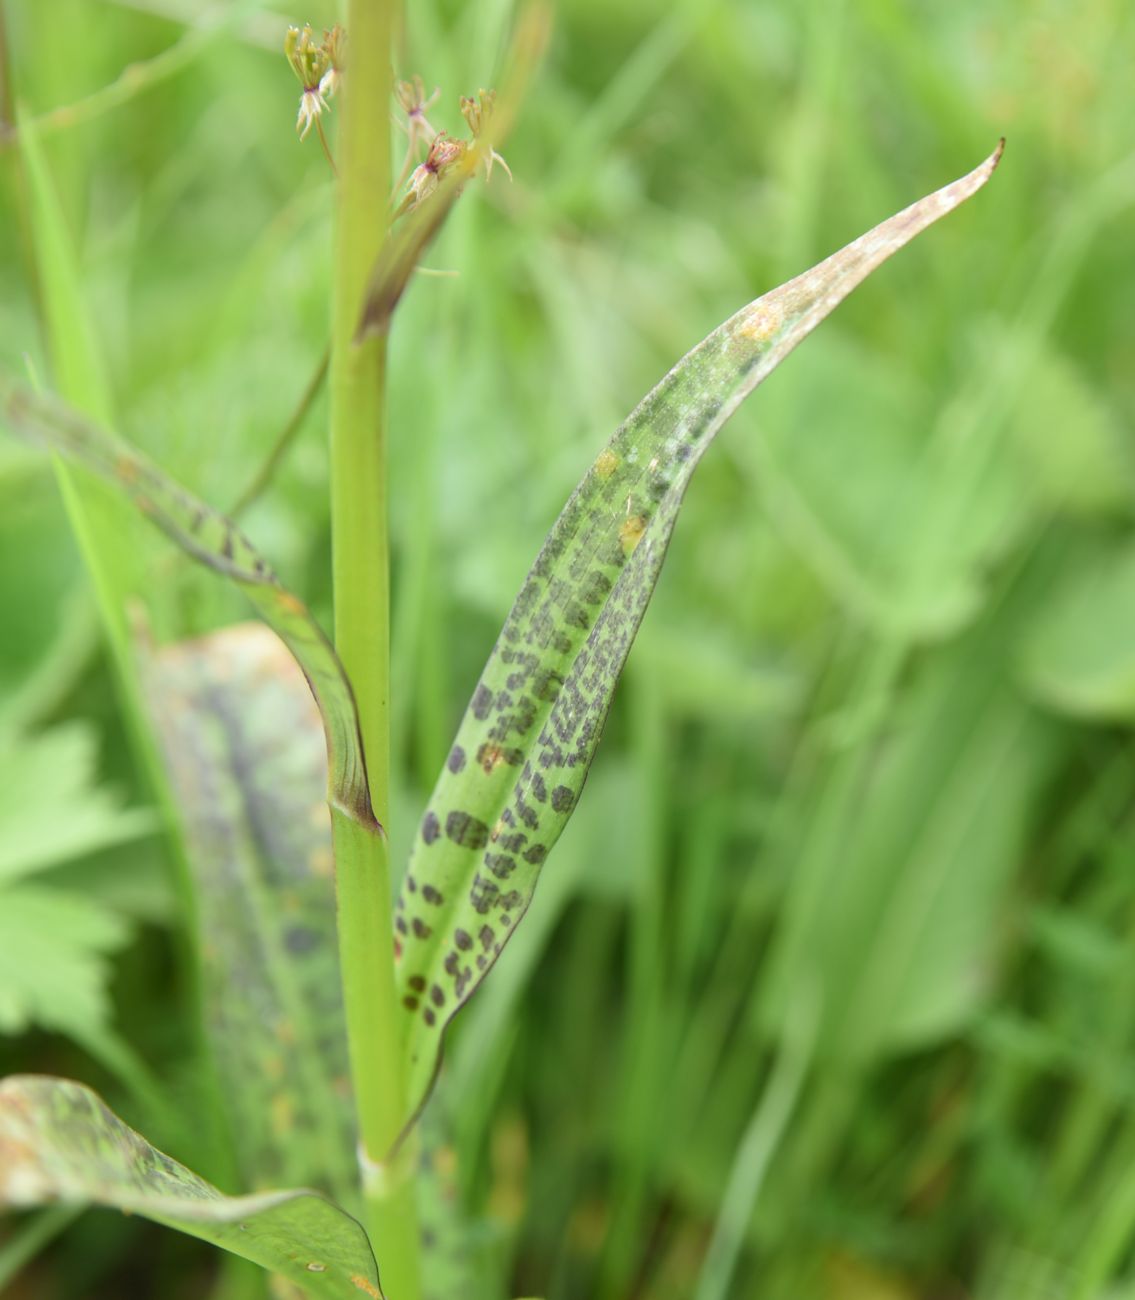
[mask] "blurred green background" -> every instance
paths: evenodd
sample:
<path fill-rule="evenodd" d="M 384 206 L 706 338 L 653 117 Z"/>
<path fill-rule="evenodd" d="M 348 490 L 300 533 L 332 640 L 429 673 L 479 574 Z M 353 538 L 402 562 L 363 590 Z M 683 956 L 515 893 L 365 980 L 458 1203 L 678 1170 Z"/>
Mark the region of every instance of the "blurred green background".
<path fill-rule="evenodd" d="M 799 0 L 563 0 L 548 56 L 505 154 L 515 174 L 469 190 L 427 262 L 456 276 L 417 277 L 398 316 L 391 355 L 397 845 L 404 847 L 512 596 L 566 496 L 620 418 L 677 358 L 732 311 L 1009 142 L 989 189 L 875 275 L 742 409 L 696 479 L 577 817 L 550 861 L 526 924 L 453 1033 L 438 1103 L 477 1261 L 477 1296 L 667 1300 L 712 1294 L 706 1251 L 721 1215 L 745 1236 L 726 1295 L 764 1300 L 1118 1300 L 1135 1296 L 1135 501 L 1135 17 L 1125 0 Z M 240 497 L 299 398 L 327 342 L 331 180 L 316 141 L 295 138 L 296 84 L 279 50 L 287 22 L 331 23 L 336 6 L 239 5 L 241 16 L 166 76 L 85 108 L 83 100 L 209 20 L 189 0 L 8 0 L 3 4 L 14 105 L 44 122 L 43 144 L 75 245 L 108 403 L 121 431 L 221 509 Z M 79 1076 L 170 1152 L 201 1166 L 218 1138 L 201 1072 L 183 923 L 166 848 L 133 757 L 87 582 L 46 462 L 6 437 L 0 444 L 0 1069 Z M 17 1300 L 218 1295 L 229 1282 L 207 1248 L 106 1212 L 0 1225 L 0 1274 Z M 326 621 L 329 610 L 325 397 L 273 483 L 245 518 L 249 534 Z M 397 70 L 444 90 L 431 122 L 458 133 L 457 98 L 493 81 L 515 12 L 511 0 L 415 0 Z M 13 150 L 0 151 L 0 365 L 49 377 Z M 155 634 L 181 638 L 248 616 L 239 598 L 147 539 L 137 561 Z"/>

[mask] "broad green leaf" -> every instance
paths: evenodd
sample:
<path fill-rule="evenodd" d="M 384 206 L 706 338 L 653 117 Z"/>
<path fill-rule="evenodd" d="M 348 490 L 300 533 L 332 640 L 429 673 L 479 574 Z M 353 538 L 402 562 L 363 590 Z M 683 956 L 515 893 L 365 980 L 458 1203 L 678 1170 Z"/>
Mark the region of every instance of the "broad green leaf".
<path fill-rule="evenodd" d="M 300 671 L 277 636 L 261 623 L 249 623 L 144 654 L 144 688 L 177 801 L 191 871 L 195 879 L 206 1016 L 244 1179 L 253 1188 L 296 1182 L 328 1187 L 344 1198 L 353 1187 L 355 1145 L 335 937 L 333 866 L 328 809 L 323 799 L 327 764 L 318 715 Z"/>
<path fill-rule="evenodd" d="M 1014 635 L 1024 617 L 1025 600 L 1019 590 L 927 666 L 890 721 L 885 742 L 865 753 L 854 805 L 836 819 L 831 814 L 842 779 L 836 769 L 800 810 L 801 841 L 784 848 L 793 868 L 766 979 L 754 1001 L 755 1025 L 786 1033 L 793 989 L 816 986 L 823 1001 L 819 1052 L 843 1065 L 868 1063 L 884 1050 L 923 1048 L 973 1021 L 995 976 L 998 945 L 1027 831 L 1050 767 L 1053 738 L 1041 719 L 1008 688 Z"/>
<path fill-rule="evenodd" d="M 975 486 L 970 462 L 975 444 L 984 455 L 982 441 L 949 437 L 950 407 L 939 415 L 940 435 L 926 436 L 924 393 L 886 357 L 836 337 L 834 330 L 813 345 L 808 369 L 785 374 L 763 399 L 761 438 L 744 442 L 737 453 L 760 483 L 762 504 L 787 539 L 845 608 L 888 635 L 938 640 L 972 619 L 981 605 L 990 561 L 1019 530 L 1016 522 L 1022 511 L 1018 478 L 999 462 L 987 467 Z M 831 440 L 808 436 L 817 427 L 839 431 Z M 943 503 L 965 501 L 956 511 L 943 511 Z M 958 511 L 967 521 L 963 531 L 955 523 Z"/>
<path fill-rule="evenodd" d="M 436 1071 L 444 1027 L 489 970 L 530 901 L 542 864 L 577 802 L 624 662 L 652 593 L 691 474 L 713 438 L 745 398 L 868 274 L 921 231 L 976 192 L 987 180 L 1000 157 L 1000 147 L 978 169 L 889 219 L 822 263 L 742 309 L 689 353 L 640 404 L 600 453 L 564 508 L 520 592 L 482 676 L 422 821 L 397 907 L 399 978 L 404 1016 L 402 1039 L 411 1115 L 420 1109 Z"/>
<path fill-rule="evenodd" d="M 74 857 L 133 840 L 157 829 L 155 817 L 147 810 L 123 808 L 107 791 L 95 785 L 95 736 L 81 724 L 69 724 L 35 737 L 9 738 L 0 752 L 0 882 L 42 870 Z"/>
<path fill-rule="evenodd" d="M 1024 368 L 1025 374 L 1014 403 L 1009 428 L 1013 446 L 1028 483 L 1041 500 L 1057 513 L 1085 518 L 1126 514 L 1135 486 L 1135 472 L 1118 415 L 1105 392 L 1093 388 L 1072 359 L 1052 345 L 1036 344 L 1032 352 L 1011 336 L 1003 340 L 992 330 L 990 338 L 982 340 L 987 351 L 1001 344 L 1012 363 Z M 1015 360 L 1022 353 L 1031 358 L 1031 365 Z"/>
<path fill-rule="evenodd" d="M 293 1189 L 232 1198 L 153 1147 L 114 1115 L 96 1094 L 78 1083 L 37 1076 L 14 1076 L 0 1083 L 0 1206 L 27 1208 L 56 1203 L 101 1205 L 142 1216 L 218 1246 L 282 1276 L 320 1300 L 358 1300 L 358 1296 L 381 1297 L 378 1273 L 364 1228 L 332 1202 L 315 1192 Z"/>
<path fill-rule="evenodd" d="M 1021 662 L 1026 682 L 1036 696 L 1059 711 L 1080 718 L 1127 722 L 1135 718 L 1135 546 L 1128 544 L 1103 553 L 1094 550 L 1076 561 L 1024 639 Z"/>
<path fill-rule="evenodd" d="M 138 451 L 53 398 L 40 396 L 0 375 L 0 420 L 14 432 L 88 469 L 125 493 L 142 513 L 193 558 L 236 582 L 289 648 L 304 671 L 322 714 L 329 760 L 328 802 L 369 829 L 377 827 L 370 801 L 362 743 L 352 691 L 336 653 L 305 604 L 283 587 L 269 566 L 234 524 L 170 479 Z"/>

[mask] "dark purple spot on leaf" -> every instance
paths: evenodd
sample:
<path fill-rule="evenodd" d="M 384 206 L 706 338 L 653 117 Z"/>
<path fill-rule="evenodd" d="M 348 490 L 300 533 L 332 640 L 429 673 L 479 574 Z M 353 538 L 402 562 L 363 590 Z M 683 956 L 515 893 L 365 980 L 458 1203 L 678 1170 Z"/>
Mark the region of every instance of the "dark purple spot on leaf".
<path fill-rule="evenodd" d="M 569 625 L 585 631 L 590 627 L 590 615 L 584 606 L 575 600 L 569 602 L 565 608 L 565 619 Z"/>
<path fill-rule="evenodd" d="M 464 811 L 456 810 L 449 813 L 446 819 L 445 830 L 449 839 L 460 846 L 476 850 L 484 847 L 488 840 L 489 829 L 486 823 Z"/>
<path fill-rule="evenodd" d="M 485 864 L 497 879 L 503 880 L 508 878 L 516 868 L 516 858 L 506 854 L 490 854 L 485 855 Z"/>
<path fill-rule="evenodd" d="M 479 684 L 475 692 L 471 703 L 471 707 L 474 717 L 482 721 L 487 718 L 491 708 L 493 700 L 492 692 L 482 684 Z"/>
<path fill-rule="evenodd" d="M 492 880 L 488 879 L 477 872 L 470 888 L 470 902 L 476 912 L 482 915 L 487 914 L 491 909 L 499 893 L 499 888 Z"/>
<path fill-rule="evenodd" d="M 564 676 L 551 670 L 534 679 L 533 690 L 537 698 L 547 703 L 553 703 L 558 696 L 564 681 Z"/>

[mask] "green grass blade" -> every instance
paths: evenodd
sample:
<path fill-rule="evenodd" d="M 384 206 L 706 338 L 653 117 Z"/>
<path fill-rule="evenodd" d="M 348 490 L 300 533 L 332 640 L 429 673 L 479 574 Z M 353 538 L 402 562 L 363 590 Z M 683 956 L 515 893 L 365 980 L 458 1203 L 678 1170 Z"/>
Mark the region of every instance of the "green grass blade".
<path fill-rule="evenodd" d="M 44 150 L 32 125 L 24 122 L 19 131 L 20 152 L 28 193 L 28 224 L 34 233 L 33 246 L 45 335 L 48 343 L 54 387 L 66 400 L 96 420 L 109 424 L 114 418 L 112 387 L 98 342 L 98 335 L 84 301 L 78 258 Z M 130 596 L 144 589 L 144 549 L 138 544 L 142 529 L 125 504 L 101 484 L 73 471 L 73 467 L 56 462 L 55 472 L 71 526 L 91 578 L 105 632 L 114 658 L 119 680 L 143 750 L 149 743 L 136 717 L 139 702 L 132 696 L 126 604 Z"/>
<path fill-rule="evenodd" d="M 189 493 L 122 440 L 96 426 L 59 401 L 41 396 L 0 376 L 0 419 L 16 433 L 86 468 L 127 494 L 139 511 L 197 561 L 236 582 L 297 659 L 306 676 L 321 713 L 326 734 L 329 762 L 328 797 L 330 804 L 364 827 L 378 828 L 370 802 L 363 749 L 352 690 L 332 646 L 303 602 L 282 586 L 270 567 L 232 522 Z"/>
<path fill-rule="evenodd" d="M 295 1183 L 324 1187 L 346 1204 L 355 1189 L 354 1135 L 336 947 L 330 823 L 325 805 L 326 760 L 318 714 L 298 668 L 278 638 L 262 624 L 249 622 L 144 655 L 144 684 L 174 789 L 199 902 L 198 944 L 202 953 L 205 1023 L 212 1042 L 244 1181 L 253 1188 Z"/>
<path fill-rule="evenodd" d="M 796 1032 L 782 1044 L 758 1104 L 740 1140 L 699 1281 L 695 1300 L 726 1300 L 744 1238 L 771 1161 L 789 1123 L 805 1081 L 819 1018 L 815 987 L 803 986 L 792 1004 L 797 1017 Z"/>
<path fill-rule="evenodd" d="M 129 105 L 141 95 L 188 68 L 246 18 L 259 12 L 262 0 L 246 1 L 205 15 L 198 25 L 192 26 L 176 42 L 146 61 L 128 65 L 117 78 L 79 101 L 54 108 L 28 124 L 42 138 L 83 125 L 107 113 Z M 0 130 L 0 151 L 13 141 L 25 128 L 22 124 L 18 130 Z"/>
<path fill-rule="evenodd" d="M 75 1208 L 67 1206 L 55 1206 L 41 1211 L 29 1217 L 0 1248 L 0 1288 L 6 1288 L 21 1270 L 34 1259 L 62 1232 L 74 1221 L 78 1212 Z"/>
<path fill-rule="evenodd" d="M 27 1208 L 54 1203 L 102 1205 L 139 1215 L 211 1243 L 283 1276 L 319 1300 L 358 1300 L 359 1296 L 381 1297 L 375 1260 L 362 1227 L 332 1202 L 314 1192 L 297 1189 L 230 1198 L 184 1166 L 160 1152 L 113 1114 L 94 1092 L 74 1082 L 37 1076 L 14 1076 L 0 1083 L 0 1206 Z"/>
<path fill-rule="evenodd" d="M 692 473 L 712 439 L 742 402 L 809 332 L 884 260 L 983 186 L 1000 159 L 1001 146 L 976 170 L 899 213 L 815 267 L 743 308 L 693 349 L 639 405 L 596 459 L 561 513 L 517 598 L 482 675 L 422 822 L 398 904 L 399 975 L 405 1019 L 402 1040 L 411 1114 L 420 1109 L 436 1069 L 444 1026 L 479 984 L 528 906 L 542 863 L 574 808 L 601 733 L 616 682 L 649 601 Z"/>

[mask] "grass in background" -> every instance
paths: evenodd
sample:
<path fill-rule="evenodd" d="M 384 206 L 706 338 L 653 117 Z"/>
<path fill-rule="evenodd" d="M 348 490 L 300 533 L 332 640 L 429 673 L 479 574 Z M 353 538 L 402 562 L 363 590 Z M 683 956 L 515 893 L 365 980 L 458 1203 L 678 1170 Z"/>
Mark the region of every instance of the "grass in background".
<path fill-rule="evenodd" d="M 551 56 L 507 152 L 515 177 L 463 201 L 429 261 L 457 279 L 417 278 L 404 306 L 390 356 L 395 708 L 393 862 L 403 862 L 410 829 L 523 569 L 596 444 L 664 368 L 724 315 L 1010 138 L 997 186 L 874 280 L 737 418 L 702 471 L 581 806 L 498 973 L 457 1024 L 440 1097 L 453 1125 L 456 1173 L 499 1293 L 649 1298 L 721 1295 L 714 1261 L 740 1228 L 731 1295 L 755 1300 L 1124 1297 L 1131 1282 L 1132 871 L 1132 425 L 1135 409 L 1128 75 L 1135 39 L 1122 3 L 953 5 L 915 16 L 895 3 L 606 5 L 564 4 Z M 239 29 L 116 109 L 45 137 L 121 427 L 206 499 L 230 502 L 255 473 L 323 354 L 331 195 L 322 158 L 292 136 L 293 86 L 276 50 L 286 19 L 331 21 L 318 6 Z M 98 740 L 100 782 L 141 799 L 51 482 L 9 443 L 0 466 L 0 600 L 15 613 L 0 642 L 0 707 L 29 747 L 66 719 Z M 91 837 L 51 879 L 94 899 L 135 936 L 114 962 L 115 1025 L 167 1077 L 193 1080 L 190 1020 L 175 1018 L 166 928 L 177 921 L 156 840 L 103 850 Z M 50 37 L 34 4 L 5 6 L 20 95 L 33 115 L 82 98 L 183 37 L 184 27 L 141 6 L 54 0 Z M 159 1295 L 193 1247 L 105 1215 L 67 1229 L 26 1275 L 23 1294 Z M 247 526 L 328 623 L 325 405 L 322 401 Z M 498 55 L 511 5 L 412 5 L 398 74 L 418 71 L 452 103 Z M 163 637 L 209 630 L 239 608 L 222 589 L 173 564 L 150 613 Z M 35 333 L 35 303 L 9 200 L 0 250 L 0 354 L 12 364 Z M 116 1100 L 123 1092 L 50 1025 L 0 1039 L 0 1066 L 82 1074 Z M 791 1073 L 809 1031 L 812 1066 Z"/>

